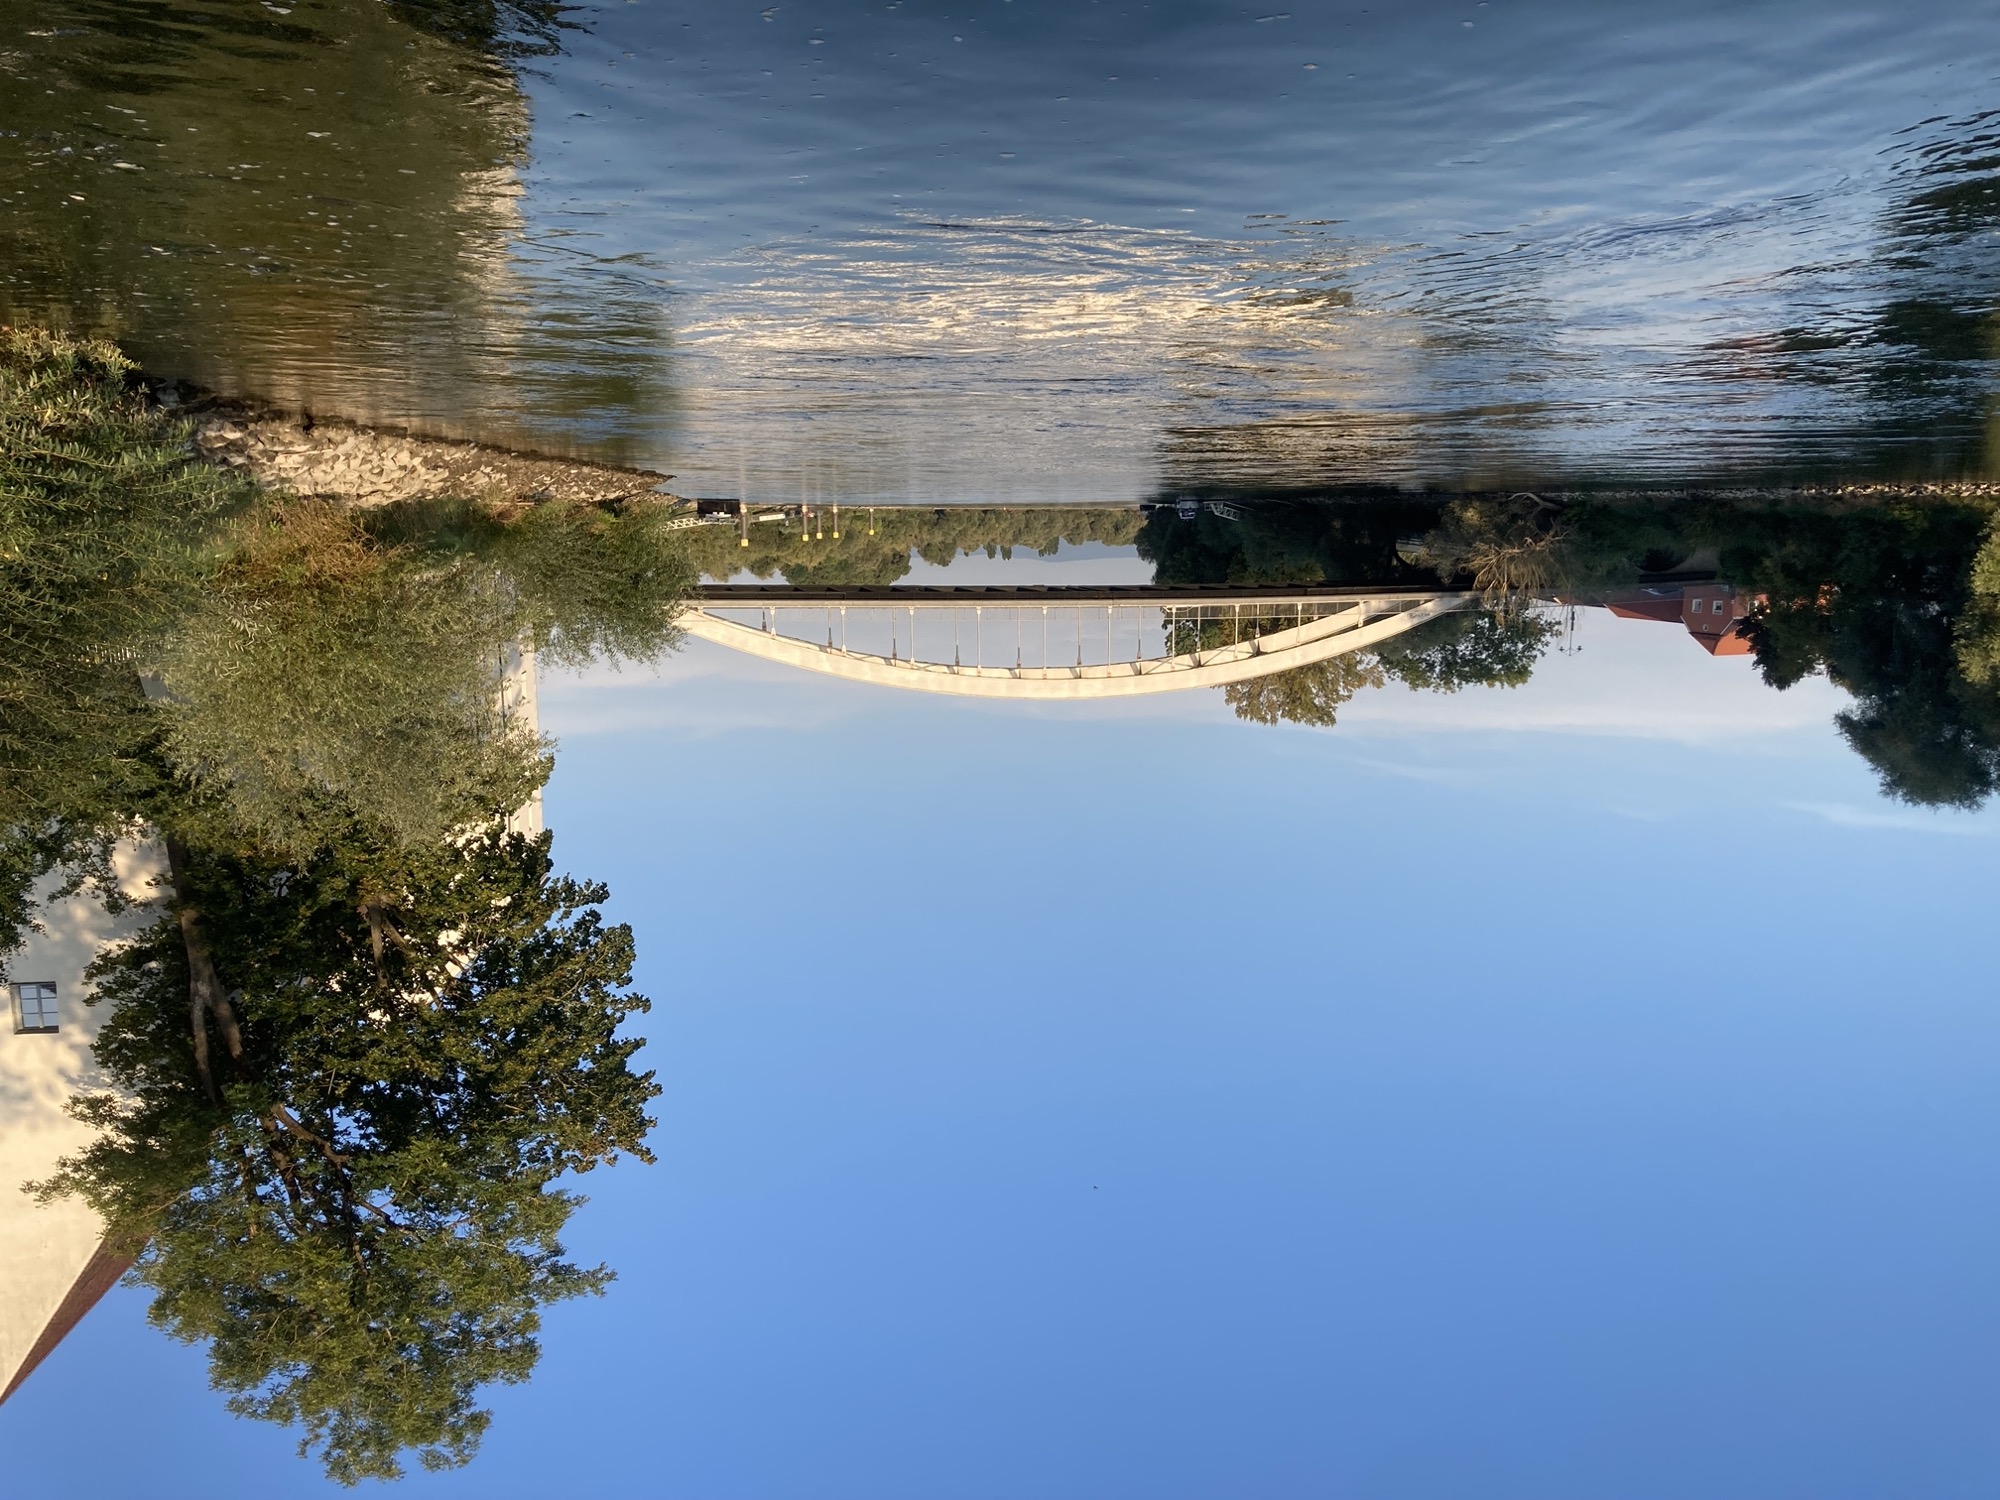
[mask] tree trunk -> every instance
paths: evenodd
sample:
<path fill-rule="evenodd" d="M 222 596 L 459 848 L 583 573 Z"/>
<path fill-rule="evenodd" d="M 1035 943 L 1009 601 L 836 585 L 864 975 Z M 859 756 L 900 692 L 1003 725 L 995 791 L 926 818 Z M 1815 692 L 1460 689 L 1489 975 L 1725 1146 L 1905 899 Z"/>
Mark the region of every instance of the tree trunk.
<path fill-rule="evenodd" d="M 194 1058 L 198 1075 L 210 1101 L 219 1105 L 222 1101 L 211 1066 L 207 1022 L 213 1018 L 232 1063 L 240 1066 L 243 1053 L 241 1033 L 234 1009 L 220 980 L 199 911 L 193 900 L 189 874 L 190 862 L 187 848 L 175 837 L 164 839 L 180 928 L 188 965 L 190 1013 Z"/>

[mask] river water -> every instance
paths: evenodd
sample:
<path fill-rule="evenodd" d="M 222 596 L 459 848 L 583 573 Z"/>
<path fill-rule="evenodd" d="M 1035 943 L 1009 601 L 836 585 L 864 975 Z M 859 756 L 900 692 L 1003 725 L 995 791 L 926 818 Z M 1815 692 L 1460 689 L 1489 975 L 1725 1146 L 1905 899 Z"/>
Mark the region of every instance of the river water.
<path fill-rule="evenodd" d="M 560 48 L 510 71 L 394 21 L 372 0 L 216 4 L 193 12 L 26 0 L 9 14 L 0 162 L 8 211 L 1 310 L 19 320 L 61 306 L 121 335 L 158 371 L 316 411 L 623 458 L 676 474 L 685 493 L 889 502 L 1128 501 L 1166 492 L 1984 477 L 1992 349 L 1992 7 L 1942 3 L 1913 18 L 1861 3 L 1692 4 L 1661 12 L 1536 0 L 1275 10 L 1193 5 L 603 6 L 575 11 Z"/>

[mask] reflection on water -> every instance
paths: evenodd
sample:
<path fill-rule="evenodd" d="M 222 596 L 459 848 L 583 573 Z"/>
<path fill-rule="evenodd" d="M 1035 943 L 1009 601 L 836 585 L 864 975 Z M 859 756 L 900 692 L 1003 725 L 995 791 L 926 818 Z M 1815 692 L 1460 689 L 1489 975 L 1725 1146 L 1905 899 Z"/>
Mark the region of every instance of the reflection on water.
<path fill-rule="evenodd" d="M 169 18 L 119 0 L 35 0 L 10 16 L 0 142 L 8 317 L 114 333 L 159 373 L 315 410 L 564 450 L 590 448 L 680 475 L 688 492 L 798 501 L 1116 501 L 1196 487 L 1296 490 L 1382 482 L 1468 488 L 1640 481 L 1985 478 L 1992 339 L 1993 120 L 1976 74 L 1954 66 L 1986 35 L 1978 7 L 1946 7 L 1907 27 L 1866 9 L 1705 10 L 1637 25 L 1590 6 L 1509 6 L 1468 31 L 1433 15 L 1347 8 L 1255 20 L 1172 6 L 1101 18 L 1030 4 L 959 23 L 910 12 L 604 10 L 566 33 L 543 10 L 401 7 L 351 0 L 278 8 L 237 0 Z M 517 74 L 501 53 L 548 50 L 559 37 L 571 50 Z"/>
<path fill-rule="evenodd" d="M 633 294 L 626 279 L 523 242 L 521 201 L 531 116 L 514 72 L 495 58 L 397 19 L 433 15 L 432 7 L 346 0 L 277 8 L 243 0 L 172 12 L 110 0 L 80 5 L 41 0 L 10 10 L 0 62 L 12 84 L 0 98 L 1 318 L 112 335 L 153 370 L 216 390 L 395 425 L 511 438 L 517 446 L 598 447 L 615 456 L 660 401 L 657 299 Z M 483 7 L 437 7 L 467 16 Z"/>

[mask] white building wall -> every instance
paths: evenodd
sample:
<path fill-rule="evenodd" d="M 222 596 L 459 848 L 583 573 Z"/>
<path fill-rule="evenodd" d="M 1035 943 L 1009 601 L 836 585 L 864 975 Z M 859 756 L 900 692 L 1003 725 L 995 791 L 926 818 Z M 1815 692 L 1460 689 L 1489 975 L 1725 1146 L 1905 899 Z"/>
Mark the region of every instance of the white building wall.
<path fill-rule="evenodd" d="M 6 1014 L 0 1018 L 0 1391 L 6 1388 L 102 1239 L 102 1225 L 93 1211 L 70 1199 L 43 1206 L 24 1193 L 24 1184 L 50 1176 L 60 1159 L 89 1143 L 90 1131 L 67 1113 L 65 1104 L 77 1091 L 105 1086 L 90 1050 L 103 1016 L 89 1004 L 84 971 L 103 948 L 155 917 L 153 880 L 165 863 L 154 845 L 126 845 L 116 852 L 116 871 L 127 894 L 146 902 L 114 918 L 87 893 L 46 907 L 39 914 L 45 933 L 33 935 L 7 965 Z M 53 1033 L 19 1033 L 12 984 L 39 981 L 58 985 L 59 1029 Z"/>
<path fill-rule="evenodd" d="M 499 701 L 503 717 L 509 725 L 531 734 L 539 733 L 536 657 L 532 646 L 517 643 L 504 648 L 500 664 Z M 538 787 L 530 800 L 508 820 L 509 830 L 531 836 L 540 834 L 544 829 L 543 793 Z"/>

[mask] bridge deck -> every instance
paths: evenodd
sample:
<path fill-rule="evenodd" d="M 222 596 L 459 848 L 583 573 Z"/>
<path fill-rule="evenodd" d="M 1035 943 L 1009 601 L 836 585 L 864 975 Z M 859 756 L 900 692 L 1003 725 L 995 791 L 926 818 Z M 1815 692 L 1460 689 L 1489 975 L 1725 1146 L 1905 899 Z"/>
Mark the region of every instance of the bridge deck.
<path fill-rule="evenodd" d="M 825 587 L 778 584 L 703 585 L 693 597 L 701 607 L 849 606 L 899 609 L 914 606 L 954 606 L 1017 605 L 1151 607 L 1194 605 L 1330 604 L 1357 600 L 1425 602 L 1446 597 L 1448 591 L 1400 586 L 1311 586 L 1291 585 L 1256 587 L 1116 585 L 837 586 Z"/>

